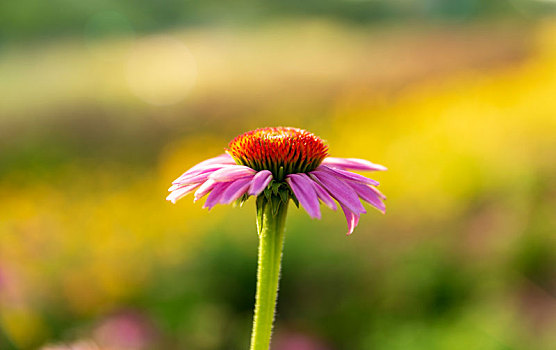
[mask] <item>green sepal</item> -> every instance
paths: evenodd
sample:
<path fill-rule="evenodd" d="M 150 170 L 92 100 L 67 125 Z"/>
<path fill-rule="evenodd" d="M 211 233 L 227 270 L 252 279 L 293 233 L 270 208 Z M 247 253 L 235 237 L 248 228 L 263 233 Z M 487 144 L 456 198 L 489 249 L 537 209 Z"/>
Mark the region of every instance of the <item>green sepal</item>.
<path fill-rule="evenodd" d="M 270 203 L 271 203 L 272 207 L 271 209 L 272 211 L 272 215 L 275 216 L 276 216 L 282 204 L 281 199 L 277 196 L 273 196 Z"/>
<path fill-rule="evenodd" d="M 272 189 L 271 191 L 270 187 L 267 187 L 264 191 L 264 196 L 266 199 L 266 200 L 270 201 L 270 200 L 272 196 Z"/>
<path fill-rule="evenodd" d="M 284 204 L 287 204 L 289 199 L 289 190 L 286 189 L 282 189 L 278 192 L 281 199 Z"/>
<path fill-rule="evenodd" d="M 234 200 L 233 207 L 242 207 L 247 200 L 248 200 L 249 196 L 250 195 L 244 194 L 240 197 L 240 198 L 235 201 Z"/>
<path fill-rule="evenodd" d="M 265 204 L 266 203 L 265 199 L 263 195 L 259 195 L 256 200 L 256 204 L 257 222 L 257 231 L 259 236 L 263 229 L 263 216 Z"/>
<path fill-rule="evenodd" d="M 293 201 L 297 208 L 299 208 L 299 203 L 296 197 L 295 196 L 291 196 L 292 201 Z"/>
<path fill-rule="evenodd" d="M 277 182 L 273 182 L 270 187 L 273 195 L 278 195 L 279 188 L 281 187 L 281 183 Z"/>

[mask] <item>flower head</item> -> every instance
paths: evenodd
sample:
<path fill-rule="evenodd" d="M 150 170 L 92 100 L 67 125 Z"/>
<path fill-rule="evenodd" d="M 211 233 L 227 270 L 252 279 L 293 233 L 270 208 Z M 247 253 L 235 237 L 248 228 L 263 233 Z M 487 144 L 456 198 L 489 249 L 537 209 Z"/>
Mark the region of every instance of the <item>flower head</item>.
<path fill-rule="evenodd" d="M 238 164 L 242 164 L 258 171 L 263 170 L 270 170 L 276 180 L 282 181 L 285 175 L 296 173 L 305 173 L 316 169 L 327 155 L 327 147 L 321 139 L 307 131 L 289 127 L 273 127 L 250 131 L 239 136 L 230 142 L 228 152 Z"/>
<path fill-rule="evenodd" d="M 328 157 L 328 149 L 323 140 L 308 131 L 289 127 L 275 127 L 253 130 L 241 135 L 231 141 L 225 154 L 204 161 L 194 166 L 174 181 L 167 199 L 173 202 L 194 191 L 195 201 L 208 194 L 204 207 L 211 209 L 216 204 L 227 204 L 237 201 L 243 202 L 250 196 L 256 196 L 258 201 L 281 202 L 287 203 L 290 197 L 295 203 L 301 205 L 313 219 L 321 217 L 319 200 L 333 210 L 337 209 L 337 202 L 345 214 L 348 224 L 348 234 L 352 233 L 359 220 L 360 214 L 367 213 L 360 200 L 363 200 L 384 213 L 385 209 L 384 201 L 385 197 L 376 187 L 379 182 L 350 171 L 384 171 L 385 167 L 361 159 Z"/>

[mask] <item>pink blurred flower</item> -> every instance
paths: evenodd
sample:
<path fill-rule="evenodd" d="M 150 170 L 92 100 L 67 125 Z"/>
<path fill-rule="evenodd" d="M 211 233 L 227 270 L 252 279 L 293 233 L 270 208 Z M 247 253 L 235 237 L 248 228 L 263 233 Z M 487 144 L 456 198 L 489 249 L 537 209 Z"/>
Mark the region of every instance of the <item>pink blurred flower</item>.
<path fill-rule="evenodd" d="M 362 200 L 384 213 L 385 209 L 385 197 L 376 187 L 380 184 L 374 180 L 350 171 L 385 171 L 386 167 L 361 159 L 328 157 L 328 150 L 322 139 L 307 131 L 288 127 L 274 127 L 254 130 L 241 135 L 231 141 L 225 154 L 204 161 L 196 165 L 175 180 L 169 189 L 170 193 L 166 199 L 174 203 L 187 194 L 193 192 L 195 201 L 208 194 L 204 207 L 210 209 L 217 204 L 229 204 L 235 201 L 243 202 L 250 196 L 258 196 L 267 190 L 268 197 L 279 194 L 283 199 L 292 198 L 296 204 L 300 204 L 312 218 L 321 218 L 319 200 L 333 210 L 337 209 L 337 202 L 345 214 L 348 225 L 348 235 L 352 233 L 359 221 L 360 215 L 366 213 Z"/>
<path fill-rule="evenodd" d="M 148 320 L 140 314 L 133 312 L 122 312 L 109 317 L 100 324 L 93 334 L 98 343 L 112 349 L 128 349 L 139 350 L 149 348 L 153 343 L 155 336 L 155 331 Z"/>
<path fill-rule="evenodd" d="M 151 325 L 148 319 L 135 312 L 129 311 L 124 311 L 108 317 L 101 322 L 92 332 L 92 337 L 85 339 L 79 339 L 68 344 L 56 344 L 43 346 L 40 350 L 141 350 L 153 348 L 156 339 L 155 330 Z"/>
<path fill-rule="evenodd" d="M 118 349 L 105 349 L 101 348 L 91 340 L 80 340 L 71 344 L 63 345 L 58 344 L 56 345 L 48 345 L 40 348 L 42 350 L 120 350 Z"/>
<path fill-rule="evenodd" d="M 302 333 L 296 332 L 277 333 L 275 345 L 274 343 L 272 347 L 273 350 L 330 350 L 332 349 L 328 346 L 321 340 L 314 336 Z"/>

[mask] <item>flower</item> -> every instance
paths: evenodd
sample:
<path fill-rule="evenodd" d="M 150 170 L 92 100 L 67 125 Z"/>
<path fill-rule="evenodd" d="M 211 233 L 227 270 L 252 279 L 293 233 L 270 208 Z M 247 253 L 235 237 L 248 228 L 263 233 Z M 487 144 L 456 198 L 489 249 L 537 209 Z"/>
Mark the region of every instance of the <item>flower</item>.
<path fill-rule="evenodd" d="M 345 214 L 348 225 L 348 235 L 352 233 L 358 223 L 360 215 L 367 212 L 360 200 L 364 201 L 384 213 L 385 209 L 384 201 L 386 197 L 376 188 L 379 182 L 350 171 L 385 171 L 386 167 L 361 159 L 328 157 L 328 149 L 323 140 L 308 131 L 290 127 L 273 127 L 254 130 L 243 134 L 231 141 L 225 153 L 197 164 L 175 180 L 169 190 L 168 200 L 174 203 L 185 195 L 194 191 L 194 200 L 196 201 L 208 194 L 204 207 L 210 209 L 217 204 L 229 204 L 236 201 L 242 203 L 251 195 L 263 199 L 287 202 L 291 197 L 297 205 L 300 204 L 312 218 L 321 218 L 319 200 L 333 210 L 337 209 L 337 202 Z"/>

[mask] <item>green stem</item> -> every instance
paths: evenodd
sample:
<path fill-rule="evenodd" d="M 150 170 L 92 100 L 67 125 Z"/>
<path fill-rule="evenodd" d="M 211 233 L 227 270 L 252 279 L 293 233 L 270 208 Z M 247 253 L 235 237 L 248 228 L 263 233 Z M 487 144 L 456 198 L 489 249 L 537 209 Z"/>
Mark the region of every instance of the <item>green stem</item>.
<path fill-rule="evenodd" d="M 280 202 L 278 209 L 274 208 L 274 211 L 270 202 L 264 201 L 258 201 L 257 210 L 257 218 L 259 239 L 258 262 L 257 287 L 255 308 L 250 350 L 269 350 L 276 304 L 279 281 L 281 262 L 284 238 L 284 225 L 287 212 L 287 203 Z"/>

